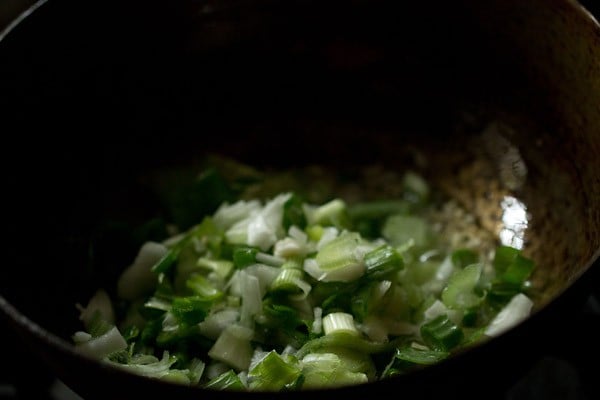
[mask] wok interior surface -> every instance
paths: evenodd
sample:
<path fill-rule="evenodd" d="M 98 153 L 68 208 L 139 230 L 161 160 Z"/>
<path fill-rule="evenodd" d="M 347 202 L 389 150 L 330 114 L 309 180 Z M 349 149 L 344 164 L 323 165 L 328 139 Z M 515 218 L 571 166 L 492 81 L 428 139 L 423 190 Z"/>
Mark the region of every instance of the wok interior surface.
<path fill-rule="evenodd" d="M 6 112 L 6 130 L 16 141 L 9 149 L 18 159 L 6 165 L 9 192 L 10 263 L 1 282 L 1 295 L 41 328 L 30 343 L 70 386 L 90 399 L 112 393 L 100 376 L 124 385 L 123 395 L 139 390 L 132 384 L 141 380 L 149 391 L 198 396 L 193 390 L 125 375 L 74 355 L 66 344 L 78 325 L 75 303 L 85 301 L 96 287 L 110 287 L 137 251 L 118 237 L 97 236 L 105 221 L 118 220 L 134 227 L 159 214 L 161 205 L 144 178 L 154 171 L 181 166 L 196 168 L 207 154 L 220 153 L 260 168 L 298 168 L 315 162 L 340 173 L 378 162 L 395 171 L 414 167 L 475 215 L 482 227 L 496 234 L 506 231 L 524 242 L 524 251 L 535 260 L 536 310 L 543 309 L 588 273 L 600 247 L 600 114 L 600 76 L 598 27 L 581 25 L 581 16 L 570 1 L 490 2 L 465 1 L 402 5 L 390 1 L 314 2 L 233 1 L 219 2 L 87 2 L 52 0 L 28 17 L 0 43 L 0 104 Z M 499 357 L 502 340 L 496 340 L 448 364 Z M 506 196 L 517 199 L 526 207 L 526 220 L 512 225 L 506 220 Z M 429 375 L 421 374 L 356 390 L 382 390 L 391 385 L 423 384 Z M 540 332 L 530 323 L 527 331 L 511 332 L 499 339 L 527 341 Z M 31 337 L 28 321 L 16 326 Z"/>

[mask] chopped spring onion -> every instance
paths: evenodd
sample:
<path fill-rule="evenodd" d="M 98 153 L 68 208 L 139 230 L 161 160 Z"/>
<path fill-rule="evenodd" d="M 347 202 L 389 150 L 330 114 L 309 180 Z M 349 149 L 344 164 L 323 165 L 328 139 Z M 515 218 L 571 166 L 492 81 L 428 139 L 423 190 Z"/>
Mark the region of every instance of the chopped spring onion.
<path fill-rule="evenodd" d="M 455 309 L 462 309 L 472 307 L 478 304 L 483 298 L 476 293 L 475 292 L 475 288 L 479 281 L 482 273 L 483 265 L 481 264 L 471 264 L 451 276 L 446 287 L 442 290 L 441 298 L 444 304 L 450 308 Z"/>
<path fill-rule="evenodd" d="M 117 328 L 115 326 L 102 335 L 92 338 L 89 340 L 78 344 L 77 349 L 83 353 L 94 358 L 102 359 L 116 352 L 127 348 L 127 343 Z"/>
<path fill-rule="evenodd" d="M 368 382 L 368 378 L 366 374 L 362 372 L 354 372 L 348 369 L 338 355 L 331 353 L 316 353 L 307 355 L 302 359 L 304 378 L 303 388 L 311 389 L 329 387 L 349 386 Z"/>
<path fill-rule="evenodd" d="M 323 327 L 325 335 L 336 333 L 342 333 L 340 332 L 356 335 L 358 334 L 358 330 L 356 328 L 352 314 L 337 312 L 326 315 L 323 319 Z"/>
<path fill-rule="evenodd" d="M 398 214 L 387 218 L 382 228 L 381 233 L 393 246 L 399 246 L 411 241 L 418 247 L 426 247 L 431 240 L 431 228 L 425 219 L 417 216 Z"/>
<path fill-rule="evenodd" d="M 71 338 L 77 350 L 129 372 L 180 384 L 217 390 L 273 392 L 354 385 L 383 379 L 440 362 L 480 340 L 498 335 L 525 319 L 532 310 L 530 278 L 536 265 L 518 249 L 498 245 L 495 252 L 474 247 L 453 248 L 451 239 L 438 234 L 441 224 L 435 220 L 433 188 L 416 172 L 408 172 L 396 188 L 402 192 L 393 198 L 354 202 L 337 197 L 320 204 L 310 202 L 298 193 L 284 191 L 272 198 L 231 197 L 233 191 L 218 183 L 214 171 L 204 180 L 220 190 L 224 201 L 193 226 L 187 217 L 195 212 L 176 211 L 187 222 L 161 243 L 149 240 L 142 244 L 133 262 L 123 270 L 114 290 L 99 289 L 84 307 L 76 304 L 83 329 L 74 333 Z M 195 187 L 194 199 L 203 194 Z"/>
<path fill-rule="evenodd" d="M 90 329 L 91 324 L 93 323 L 95 319 L 99 318 L 110 324 L 115 324 L 115 317 L 112 302 L 107 292 L 103 289 L 99 289 L 93 295 L 85 308 L 80 305 L 76 305 L 80 312 L 79 318 L 87 329 Z"/>
<path fill-rule="evenodd" d="M 169 253 L 167 247 L 162 244 L 153 242 L 146 242 L 140 249 L 133 263 L 124 271 L 119 280 L 117 288 L 119 297 L 129 300 L 133 300 L 152 291 L 156 284 L 156 278 L 152 272 L 152 267 Z"/>
<path fill-rule="evenodd" d="M 439 315 L 439 316 L 421 326 L 420 333 L 426 345 L 435 350 L 444 351 L 448 351 L 460 344 L 460 343 L 464 336 L 461 328 L 451 321 L 447 315 Z"/>
<path fill-rule="evenodd" d="M 534 268 L 534 264 L 532 260 L 526 258 L 519 254 L 513 260 L 502 274 L 500 278 L 502 281 L 511 284 L 522 284 L 528 279 Z"/>
<path fill-rule="evenodd" d="M 397 271 L 403 267 L 403 260 L 399 253 L 391 246 L 385 244 L 365 254 L 364 261 L 367 271 L 366 273 L 372 277 L 377 277 L 382 278 L 389 275 L 389 274 Z"/>
<path fill-rule="evenodd" d="M 346 282 L 355 280 L 364 274 L 365 270 L 364 262 L 356 251 L 361 241 L 360 234 L 347 232 L 332 240 L 321 248 L 314 259 L 307 259 L 305 262 L 305 270 L 312 276 L 319 280 L 326 281 L 341 281 Z"/>
<path fill-rule="evenodd" d="M 292 388 L 301 376 L 302 371 L 296 363 L 285 360 L 284 358 L 290 358 L 281 355 L 274 351 L 270 351 L 258 362 L 254 366 L 248 373 L 248 379 L 249 387 L 254 390 L 273 391 L 279 391 L 288 388 Z"/>
<path fill-rule="evenodd" d="M 485 330 L 485 335 L 490 336 L 497 336 L 521 322 L 529 316 L 533 303 L 531 299 L 522 293 L 519 293 L 513 297 L 507 305 L 498 313 Z"/>
<path fill-rule="evenodd" d="M 235 372 L 234 370 L 228 370 L 228 371 L 208 381 L 204 387 L 208 389 L 220 390 L 224 390 L 241 391 L 246 389 L 246 387 L 240 378 Z"/>
<path fill-rule="evenodd" d="M 310 292 L 311 288 L 310 284 L 303 280 L 303 271 L 298 269 L 293 269 L 290 268 L 286 269 L 282 269 L 280 273 L 275 280 L 271 283 L 271 290 L 275 291 L 278 290 L 286 291 L 292 293 L 296 293 L 301 292 L 306 295 Z"/>
<path fill-rule="evenodd" d="M 112 362 L 116 367 L 144 376 L 185 384 L 197 383 L 202 375 L 204 370 L 205 365 L 200 359 L 193 359 L 190 363 L 190 368 L 181 370 L 173 368 L 177 361 L 177 357 L 170 355 L 168 351 L 164 351 L 161 360 L 157 360 L 155 356 L 141 357 L 134 358 L 127 364 Z"/>
<path fill-rule="evenodd" d="M 254 351 L 250 342 L 253 334 L 252 330 L 238 325 L 229 325 L 221 334 L 207 354 L 213 359 L 220 361 L 234 368 L 239 371 L 246 370 L 250 364 L 251 359 Z"/>
<path fill-rule="evenodd" d="M 429 349 L 418 348 L 411 346 L 401 348 L 397 349 L 395 356 L 398 359 L 412 363 L 416 364 L 427 365 L 431 365 L 437 363 L 447 357 L 449 353 L 441 351 L 427 350 Z"/>
<path fill-rule="evenodd" d="M 408 346 L 405 345 L 397 348 L 395 353 L 391 360 L 382 373 L 382 377 L 386 378 L 405 373 L 410 370 L 420 366 L 424 366 L 436 364 L 448 357 L 451 353 L 438 350 L 433 350 L 414 342 L 412 345 Z"/>
<path fill-rule="evenodd" d="M 306 212 L 308 222 L 311 226 L 315 224 L 328 225 L 343 226 L 346 218 L 347 209 L 346 204 L 342 199 L 334 199 L 329 202 L 320 206 L 312 208 L 308 208 Z"/>

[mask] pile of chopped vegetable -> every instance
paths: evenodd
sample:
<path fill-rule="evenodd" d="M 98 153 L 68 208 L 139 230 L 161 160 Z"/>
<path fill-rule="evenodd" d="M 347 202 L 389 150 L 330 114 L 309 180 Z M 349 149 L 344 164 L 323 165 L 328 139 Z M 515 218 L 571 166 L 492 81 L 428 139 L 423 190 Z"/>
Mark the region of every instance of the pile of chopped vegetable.
<path fill-rule="evenodd" d="M 265 199 L 258 198 L 224 202 L 192 226 L 161 241 L 146 241 L 129 267 L 122 272 L 112 299 L 104 289 L 98 290 L 85 307 L 78 305 L 84 329 L 72 335 L 76 348 L 90 356 L 136 374 L 199 387 L 222 390 L 281 391 L 353 385 L 380 380 L 436 363 L 479 341 L 498 335 L 527 318 L 533 305 L 527 290 L 534 263 L 515 248 L 499 245 L 491 253 L 477 248 L 451 248 L 426 215 L 432 204 L 429 185 L 420 175 L 407 171 L 401 197 L 349 204 L 342 198 L 334 198 L 321 204 L 312 204 L 295 192 L 284 192 Z"/>

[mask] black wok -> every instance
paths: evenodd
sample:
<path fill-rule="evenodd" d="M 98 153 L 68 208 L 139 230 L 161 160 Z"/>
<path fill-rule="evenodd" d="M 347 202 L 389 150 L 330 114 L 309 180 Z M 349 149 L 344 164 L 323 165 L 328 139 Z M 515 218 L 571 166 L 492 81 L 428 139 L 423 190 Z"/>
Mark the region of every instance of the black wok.
<path fill-rule="evenodd" d="M 161 204 L 145 177 L 162 169 L 196 165 L 209 153 L 222 153 L 258 167 L 294 168 L 317 162 L 339 172 L 380 161 L 391 168 L 415 167 L 476 215 L 480 224 L 494 230 L 503 224 L 499 199 L 508 192 L 526 203 L 528 216 L 524 250 L 539 265 L 532 280 L 540 294 L 532 317 L 503 335 L 433 367 L 390 380 L 351 388 L 273 395 L 277 397 L 369 395 L 382 393 L 463 394 L 485 393 L 490 398 L 502 392 L 548 348 L 572 345 L 573 329 L 568 318 L 597 286 L 600 224 L 600 25 L 573 0 L 440 1 L 403 3 L 390 1 L 143 1 L 88 1 L 50 0 L 6 33 L 0 42 L 0 109 L 4 143 L 5 255 L 0 283 L 0 314 L 18 339 L 2 346 L 20 348 L 49 367 L 57 377 L 85 398 L 199 398 L 262 397 L 260 393 L 225 394 L 159 382 L 120 372 L 73 352 L 69 336 L 79 328 L 75 303 L 86 301 L 97 287 L 112 287 L 120 270 L 130 262 L 136 250 L 121 232 L 101 230 L 112 220 L 132 229 L 161 212 Z M 518 154 L 507 166 L 506 152 Z"/>

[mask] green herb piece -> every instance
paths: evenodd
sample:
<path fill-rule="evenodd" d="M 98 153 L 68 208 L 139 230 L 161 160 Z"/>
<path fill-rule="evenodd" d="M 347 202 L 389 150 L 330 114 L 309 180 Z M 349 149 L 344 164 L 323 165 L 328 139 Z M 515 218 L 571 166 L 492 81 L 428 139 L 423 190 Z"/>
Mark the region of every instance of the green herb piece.
<path fill-rule="evenodd" d="M 366 274 L 373 279 L 382 279 L 403 268 L 404 264 L 401 255 L 392 246 L 386 245 L 382 245 L 364 255 L 364 261 L 366 268 Z"/>
<path fill-rule="evenodd" d="M 246 389 L 246 388 L 241 380 L 234 370 L 230 369 L 206 383 L 203 387 L 207 389 L 222 390 L 241 391 Z"/>
<path fill-rule="evenodd" d="M 256 263 L 256 256 L 259 251 L 259 249 L 252 247 L 246 247 L 242 246 L 237 248 L 233 251 L 233 261 L 236 268 L 241 269 L 253 264 Z"/>
<path fill-rule="evenodd" d="M 454 348 L 460 344 L 464 336 L 463 331 L 445 315 L 439 315 L 439 316 L 421 326 L 420 333 L 426 345 L 435 350 L 442 351 L 448 351 Z"/>

